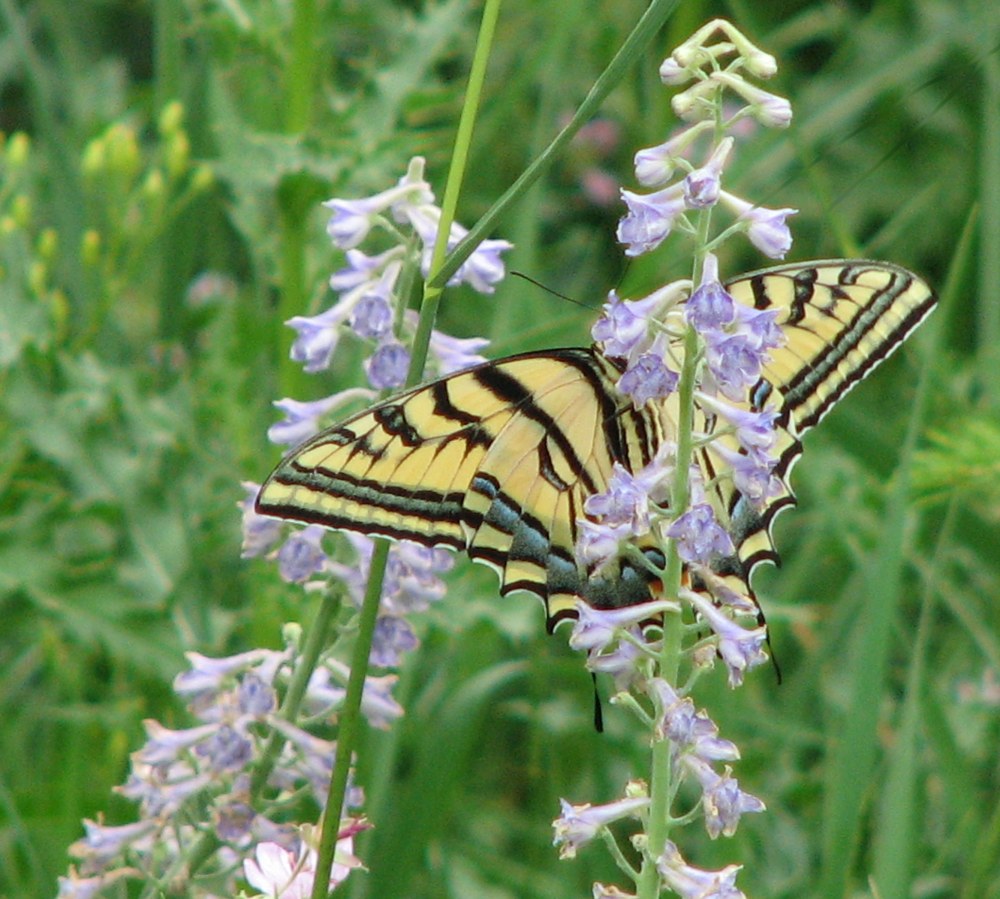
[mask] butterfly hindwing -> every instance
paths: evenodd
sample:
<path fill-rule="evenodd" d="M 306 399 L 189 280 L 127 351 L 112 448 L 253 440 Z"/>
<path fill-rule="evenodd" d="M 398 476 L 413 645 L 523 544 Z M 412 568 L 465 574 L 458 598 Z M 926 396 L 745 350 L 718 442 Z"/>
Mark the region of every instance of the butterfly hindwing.
<path fill-rule="evenodd" d="M 573 615 L 577 597 L 597 607 L 618 607 L 648 600 L 655 587 L 648 571 L 628 559 L 595 577 L 581 571 L 574 556 L 578 525 L 587 497 L 606 490 L 616 461 L 635 474 L 651 460 L 664 441 L 675 439 L 676 395 L 637 410 L 614 387 L 622 366 L 593 348 L 523 354 L 487 363 L 406 391 L 320 433 L 289 454 L 260 489 L 256 511 L 307 523 L 464 550 L 499 573 L 502 594 L 524 589 L 545 600 L 550 623 Z M 736 556 L 717 561 L 717 572 L 748 593 L 750 572 L 758 562 L 778 560 L 769 532 L 776 513 L 796 502 L 788 481 L 801 450 L 800 438 L 833 404 L 894 350 L 933 308 L 935 297 L 924 282 L 898 266 L 882 262 L 833 260 L 775 267 L 741 277 L 725 285 L 737 300 L 758 309 L 775 309 L 787 342 L 775 351 L 742 405 L 749 411 L 778 410 L 774 447 L 776 486 L 763 509 L 752 505 L 734 488 L 725 459 L 710 443 L 694 454 L 708 498 L 736 545 Z M 699 411 L 695 430 L 711 434 L 718 424 L 710 414 Z M 656 564 L 663 558 L 655 540 L 648 536 L 639 546 Z M 733 452 L 741 451 L 733 436 L 716 435 Z"/>

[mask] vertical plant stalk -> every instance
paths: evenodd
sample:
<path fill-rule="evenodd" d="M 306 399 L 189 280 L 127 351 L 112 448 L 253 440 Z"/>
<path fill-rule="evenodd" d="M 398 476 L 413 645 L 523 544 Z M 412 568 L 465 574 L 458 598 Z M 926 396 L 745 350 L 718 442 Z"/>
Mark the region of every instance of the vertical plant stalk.
<path fill-rule="evenodd" d="M 358 631 L 354 648 L 345 699 L 338 726 L 336 757 L 323 818 L 316 873 L 312 893 L 312 899 L 325 899 L 329 892 L 329 881 L 334 858 L 351 763 L 361 726 L 361 705 L 373 635 L 378 613 L 385 570 L 390 544 L 385 539 L 375 542 L 365 596 L 359 616 Z"/>
<path fill-rule="evenodd" d="M 442 210 L 427 280 L 425 284 L 418 325 L 413 344 L 410 367 L 407 378 L 408 387 L 418 383 L 422 376 L 431 333 L 443 288 L 450 275 L 441 277 L 441 270 L 445 267 L 449 238 L 467 165 L 473 130 L 500 8 L 501 0 L 486 0 L 475 52 L 470 71 L 470 77 L 456 134 L 456 139 L 442 202 Z M 469 245 L 469 253 L 476 247 L 475 243 Z M 464 259 L 453 267 L 456 272 Z"/>
<path fill-rule="evenodd" d="M 637 885 L 637 899 L 655 899 L 661 893 L 656 861 L 663 852 L 670 827 L 670 805 L 674 789 L 671 763 L 672 743 L 667 739 L 654 740 L 652 748 L 650 790 L 650 817 L 647 834 L 648 841 Z M 683 514 L 690 504 L 690 470 L 693 453 L 693 422 L 694 392 L 700 364 L 701 346 L 695 328 L 688 326 L 684 342 L 684 357 L 678 388 L 678 423 L 676 457 L 670 496 L 674 517 Z M 683 625 L 682 612 L 663 612 L 663 636 L 658 668 L 658 674 L 672 686 L 677 686 L 682 648 Z M 701 209 L 698 216 L 692 276 L 692 292 L 700 280 L 710 232 L 711 208 Z M 665 598 L 677 599 L 681 585 L 683 568 L 675 542 L 671 540 L 668 549 L 663 589 Z"/>
<path fill-rule="evenodd" d="M 336 757 L 323 820 L 312 899 L 323 899 L 327 896 L 351 762 L 361 728 L 361 705 L 372 640 L 379 607 L 389 544 L 387 540 L 378 540 L 375 544 L 365 596 L 359 618 L 359 628 L 355 645 L 345 699 L 339 722 Z M 478 110 L 501 0 L 486 0 L 468 86 L 457 132 L 430 269 L 432 278 L 443 265 L 447 252 L 449 236 L 467 163 L 475 119 Z M 421 380 L 432 330 L 445 279 L 438 285 L 425 284 L 417 329 L 411 349 L 411 358 L 406 384 L 412 386 Z"/>
<path fill-rule="evenodd" d="M 317 22 L 318 18 L 316 0 L 295 0 L 291 34 L 292 46 L 286 91 L 287 108 L 286 113 L 286 129 L 291 133 L 299 133 L 309 128 L 312 119 L 313 101 L 317 52 L 316 47 Z"/>

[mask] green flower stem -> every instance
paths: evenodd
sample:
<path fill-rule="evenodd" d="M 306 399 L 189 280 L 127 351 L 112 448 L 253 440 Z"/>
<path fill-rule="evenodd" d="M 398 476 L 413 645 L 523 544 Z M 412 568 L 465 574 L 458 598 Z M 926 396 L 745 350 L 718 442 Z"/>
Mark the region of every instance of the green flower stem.
<path fill-rule="evenodd" d="M 312 115 L 317 53 L 316 41 L 318 17 L 316 0 L 295 0 L 291 33 L 292 48 L 288 64 L 288 80 L 286 86 L 286 131 L 295 134 L 305 131 L 311 123 Z"/>
<path fill-rule="evenodd" d="M 375 543 L 368 584 L 362 608 L 344 705 L 340 715 L 335 764 L 323 820 L 312 899 L 323 899 L 328 895 L 330 872 L 334 859 L 350 765 L 361 727 L 361 702 L 389 547 L 388 541 L 380 540 Z M 487 0 L 485 6 L 467 91 L 457 132 L 455 145 L 442 205 L 442 210 L 431 266 L 432 275 L 441 268 L 447 252 L 448 238 L 454 218 L 468 157 L 474 123 L 479 104 L 501 0 Z M 422 379 L 431 334 L 445 278 L 435 286 L 425 284 L 418 325 L 411 350 L 411 360 L 406 383 L 410 387 Z"/>
<path fill-rule="evenodd" d="M 672 782 L 671 743 L 666 739 L 653 742 L 650 789 L 651 798 L 650 817 L 647 832 L 647 847 L 638 883 L 638 899 L 655 899 L 660 890 L 659 875 L 656 869 L 656 860 L 662 853 L 670 828 L 670 803 L 675 787 Z M 693 452 L 693 421 L 694 391 L 701 355 L 700 340 L 694 329 L 689 327 L 685 335 L 683 364 L 678 389 L 677 449 L 671 492 L 672 509 L 679 515 L 687 510 L 690 500 L 690 468 Z M 659 676 L 675 687 L 678 682 L 682 644 L 683 627 L 682 612 L 664 614 L 662 647 L 659 662 Z M 696 230 L 692 288 L 699 283 L 710 226 L 710 209 L 704 209 L 699 215 Z M 677 598 L 684 569 L 673 541 L 668 546 L 663 595 L 668 598 Z"/>
<path fill-rule="evenodd" d="M 378 540 L 374 546 L 366 592 L 359 617 L 358 628 L 344 704 L 339 719 L 335 762 L 323 818 L 316 873 L 311 895 L 312 899 L 325 899 L 329 891 L 329 879 L 334 858 L 350 768 L 361 725 L 361 705 L 372 640 L 380 602 L 383 580 L 390 544 L 385 540 Z"/>
<path fill-rule="evenodd" d="M 455 254 L 447 257 L 448 239 L 455 214 L 467 164 L 475 119 L 479 108 L 489 55 L 492 46 L 501 0 L 486 0 L 475 52 L 470 71 L 469 81 L 457 130 L 451 163 L 442 202 L 442 210 L 430 265 L 430 275 L 425 285 L 417 331 L 414 338 L 407 384 L 411 386 L 421 381 L 431 333 L 443 288 L 448 279 L 480 242 L 469 243 L 468 251 L 449 273 L 442 276 L 442 269 L 450 264 Z"/>
<path fill-rule="evenodd" d="M 541 176 L 558 154 L 562 152 L 579 129 L 594 116 L 609 93 L 624 77 L 633 63 L 644 56 L 645 50 L 655 37 L 664 23 L 681 0 L 653 0 L 608 66 L 596 81 L 570 121 L 512 185 L 490 208 L 455 248 L 439 270 L 435 268 L 429 282 L 436 287 L 443 286 L 492 230 L 513 204 L 522 197 Z"/>

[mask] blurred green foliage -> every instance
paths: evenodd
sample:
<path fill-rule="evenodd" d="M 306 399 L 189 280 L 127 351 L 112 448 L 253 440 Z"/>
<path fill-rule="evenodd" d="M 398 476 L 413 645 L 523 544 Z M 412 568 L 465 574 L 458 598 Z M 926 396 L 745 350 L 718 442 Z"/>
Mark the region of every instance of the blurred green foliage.
<path fill-rule="evenodd" d="M 358 354 L 348 346 L 330 374 L 310 379 L 288 362 L 286 318 L 322 308 L 328 274 L 342 264 L 325 239 L 320 199 L 368 194 L 398 178 L 412 154 L 425 154 L 432 179 L 442 184 L 476 27 L 475 14 L 456 0 L 429 2 L 60 3 L 3 1 L 0 5 L 0 434 L 0 896 L 49 896 L 84 816 L 126 821 L 133 811 L 108 791 L 124 777 L 145 717 L 184 721 L 168 689 L 189 648 L 213 654 L 277 642 L 282 621 L 309 616 L 308 602 L 263 564 L 239 561 L 239 480 L 261 480 L 278 455 L 264 440 L 272 398 L 322 396 L 356 378 Z M 776 91 L 793 99 L 793 128 L 749 144 L 732 169 L 739 192 L 765 205 L 799 207 L 792 258 L 865 254 L 909 265 L 943 289 L 943 305 L 923 332 L 811 436 L 795 479 L 802 507 L 777 528 L 786 566 L 757 578 L 784 682 L 760 671 L 736 694 L 716 679 L 698 697 L 744 753 L 740 782 L 770 806 L 730 840 L 685 847 L 700 866 L 745 862 L 740 884 L 750 896 L 869 896 L 873 876 L 879 897 L 1000 896 L 1000 690 L 1000 486 L 1000 13 L 982 0 L 726 3 L 686 0 L 654 50 L 607 102 L 603 115 L 518 207 L 501 234 L 517 243 L 511 266 L 585 305 L 598 305 L 609 286 L 631 295 L 685 273 L 682 249 L 624 267 L 614 241 L 618 182 L 631 187 L 630 154 L 663 139 L 672 121 L 655 69 L 664 54 L 707 18 L 725 14 L 780 60 Z M 592 732 L 590 682 L 562 637 L 544 637 L 541 611 L 527 599 L 497 600 L 491 575 L 460 564 L 448 599 L 422 621 L 424 645 L 405 667 L 399 693 L 408 715 L 393 732 L 369 734 L 358 768 L 376 827 L 359 845 L 371 873 L 352 877 L 344 892 L 359 897 L 562 897 L 588 895 L 593 878 L 616 879 L 600 848 L 559 863 L 549 843 L 558 799 L 603 802 L 647 762 L 625 717 L 606 709 L 607 733 Z M 473 223 L 561 126 L 642 12 L 642 2 L 506 2 L 459 218 Z M 497 354 L 584 341 L 593 315 L 513 277 L 490 299 L 449 292 L 442 327 L 461 336 L 488 332 Z M 738 245 L 722 263 L 730 275 L 761 262 Z"/>

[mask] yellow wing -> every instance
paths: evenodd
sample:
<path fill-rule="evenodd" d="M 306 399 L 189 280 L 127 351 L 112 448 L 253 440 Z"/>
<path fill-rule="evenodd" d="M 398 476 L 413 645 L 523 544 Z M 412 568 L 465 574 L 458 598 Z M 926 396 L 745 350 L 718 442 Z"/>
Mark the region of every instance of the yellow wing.
<path fill-rule="evenodd" d="M 748 393 L 747 408 L 761 409 L 769 404 L 780 409 L 778 437 L 773 453 L 780 459 L 775 470 L 785 489 L 762 512 L 755 510 L 733 491 L 725 500 L 739 560 L 738 576 L 746 583 L 753 568 L 761 562 L 779 560 L 769 532 L 776 514 L 796 503 L 788 479 L 802 451 L 800 438 L 829 412 L 833 405 L 891 354 L 929 314 L 937 300 L 927 283 L 902 267 L 886 262 L 866 260 L 824 260 L 780 266 L 748 274 L 726 285 L 734 299 L 758 309 L 777 309 L 777 322 L 786 334 L 787 344 L 772 353 L 760 382 Z"/>
<path fill-rule="evenodd" d="M 624 564 L 619 582 L 588 578 L 578 570 L 574 549 L 585 498 L 606 489 L 615 460 L 636 471 L 648 463 L 661 439 L 646 411 L 634 412 L 630 401 L 617 395 L 614 384 L 621 371 L 591 349 L 567 349 L 511 357 L 463 371 L 399 395 L 322 432 L 292 452 L 265 482 L 256 501 L 259 513 L 386 537 L 467 550 L 471 557 L 494 568 L 501 577 L 501 594 L 524 589 L 544 599 L 551 622 L 570 613 L 578 595 L 602 606 L 640 602 L 649 596 L 648 578 L 643 570 Z"/>
<path fill-rule="evenodd" d="M 672 440 L 676 398 L 637 411 L 615 389 L 620 366 L 593 348 L 556 350 L 505 358 L 417 387 L 327 429 L 290 453 L 263 485 L 256 503 L 260 514 L 462 550 L 499 572 L 502 594 L 525 589 L 546 602 L 549 624 L 572 615 L 577 596 L 596 607 L 622 607 L 647 600 L 655 587 L 645 569 L 625 560 L 617 573 L 593 578 L 578 568 L 574 548 L 585 498 L 606 489 L 615 461 L 634 473 L 649 463 L 664 440 Z M 749 573 L 758 562 L 777 559 L 769 531 L 775 514 L 795 502 L 787 478 L 801 451 L 800 437 L 846 392 L 898 346 L 932 308 L 935 300 L 927 285 L 902 268 L 881 262 L 835 260 L 782 266 L 744 276 L 726 285 L 736 299 L 758 309 L 775 308 L 788 341 L 773 356 L 743 405 L 748 409 L 779 408 L 776 470 L 783 488 L 764 510 L 753 509 L 723 476 L 727 463 L 709 446 L 697 455 L 717 513 L 733 537 L 737 555 L 718 561 L 717 570 L 749 592 Z M 661 551 L 649 541 L 641 547 L 655 563 L 663 563 Z M 711 433 L 715 421 L 699 412 L 698 428 Z"/>

